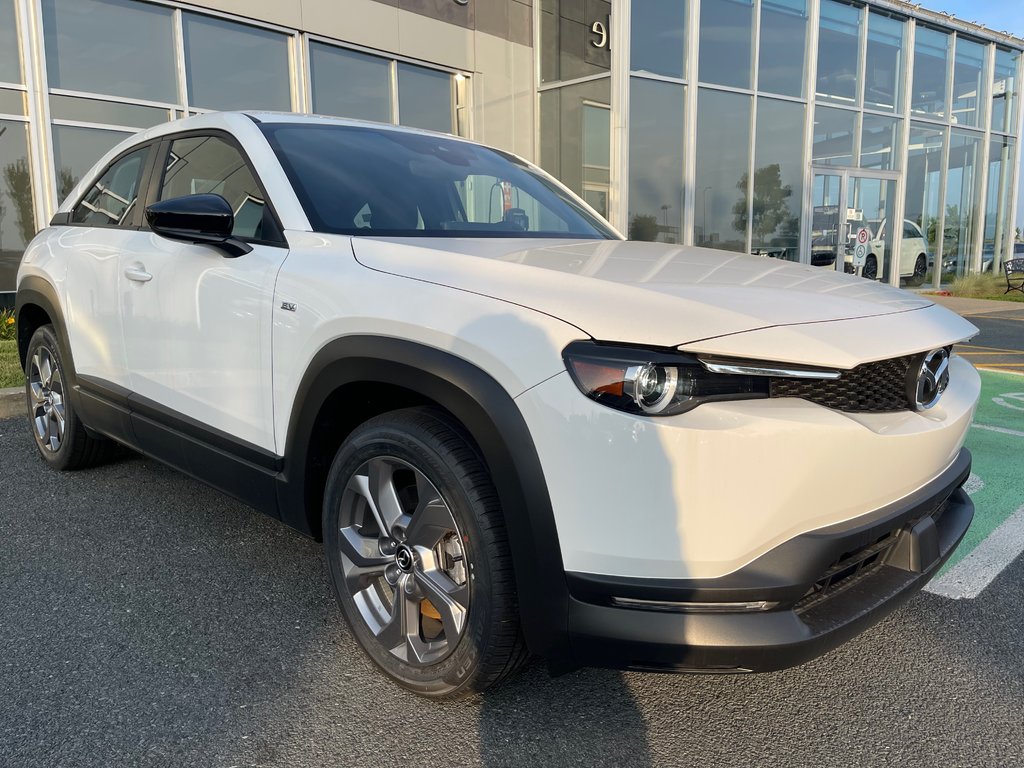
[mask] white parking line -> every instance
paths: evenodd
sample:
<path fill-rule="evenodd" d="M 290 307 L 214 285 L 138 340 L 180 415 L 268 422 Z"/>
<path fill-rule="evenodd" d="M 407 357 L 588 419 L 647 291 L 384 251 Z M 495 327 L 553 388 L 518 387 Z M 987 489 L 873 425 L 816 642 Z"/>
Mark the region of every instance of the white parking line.
<path fill-rule="evenodd" d="M 1024 550 L 1024 506 L 1021 506 L 960 562 L 933 580 L 925 587 L 926 591 L 953 599 L 974 599 L 990 584 L 992 580 L 1016 559 Z"/>
<path fill-rule="evenodd" d="M 974 428 L 996 432 L 1003 434 L 1007 434 L 1020 437 L 1024 437 L 1024 431 L 1013 430 L 1006 428 L 976 423 L 970 425 Z"/>

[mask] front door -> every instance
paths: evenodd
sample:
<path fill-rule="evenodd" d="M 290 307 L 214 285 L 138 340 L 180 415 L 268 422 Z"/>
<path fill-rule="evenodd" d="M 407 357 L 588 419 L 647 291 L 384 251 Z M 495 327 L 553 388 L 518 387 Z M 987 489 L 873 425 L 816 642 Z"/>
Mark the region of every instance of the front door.
<path fill-rule="evenodd" d="M 817 266 L 840 270 L 872 280 L 895 283 L 901 268 L 893 268 L 894 243 L 903 230 L 889 224 L 894 221 L 897 180 L 893 178 L 851 169 L 814 169 L 812 189 L 812 211 L 809 243 L 809 253 L 805 254 L 805 262 Z"/>
<path fill-rule="evenodd" d="M 274 453 L 271 343 L 273 293 L 277 276 L 288 250 L 269 210 L 254 170 L 236 145 L 226 135 L 187 135 L 170 141 L 157 198 L 164 199 L 199 193 L 218 193 L 228 201 L 235 213 L 234 235 L 252 245 L 252 251 L 234 259 L 214 247 L 170 240 L 149 232 L 149 248 L 121 264 L 126 279 L 122 300 L 126 350 L 132 389 L 142 403 L 168 410 L 171 418 L 182 416 L 237 440 Z"/>

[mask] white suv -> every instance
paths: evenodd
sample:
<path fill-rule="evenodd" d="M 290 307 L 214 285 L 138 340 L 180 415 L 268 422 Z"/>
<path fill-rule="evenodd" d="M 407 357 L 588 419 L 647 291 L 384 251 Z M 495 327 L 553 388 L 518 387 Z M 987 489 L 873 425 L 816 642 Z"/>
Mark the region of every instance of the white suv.
<path fill-rule="evenodd" d="M 924 298 L 834 272 L 711 250 L 624 241 L 585 204 L 542 171 L 512 155 L 453 137 L 358 122 L 284 114 L 206 114 L 149 129 L 119 145 L 87 174 L 26 252 L 18 277 L 17 318 L 33 431 L 42 457 L 55 469 L 74 469 L 101 460 L 115 441 L 168 463 L 325 542 L 329 573 L 342 610 L 364 650 L 392 678 L 423 695 L 450 696 L 482 690 L 512 672 L 530 652 L 545 657 L 555 672 L 589 664 L 664 671 L 762 671 L 803 662 L 867 627 L 926 582 L 958 544 L 974 511 L 961 487 L 971 464 L 962 444 L 980 391 L 977 373 L 949 349 L 977 329 Z"/>

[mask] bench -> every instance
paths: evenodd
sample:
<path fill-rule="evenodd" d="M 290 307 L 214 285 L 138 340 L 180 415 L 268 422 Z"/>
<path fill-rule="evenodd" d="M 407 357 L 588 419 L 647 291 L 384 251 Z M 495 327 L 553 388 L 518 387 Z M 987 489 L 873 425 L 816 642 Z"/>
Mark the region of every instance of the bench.
<path fill-rule="evenodd" d="M 1004 295 L 1009 293 L 1014 290 L 1024 293 L 1024 258 L 1017 258 L 1006 261 L 1003 265 L 1007 286 Z"/>

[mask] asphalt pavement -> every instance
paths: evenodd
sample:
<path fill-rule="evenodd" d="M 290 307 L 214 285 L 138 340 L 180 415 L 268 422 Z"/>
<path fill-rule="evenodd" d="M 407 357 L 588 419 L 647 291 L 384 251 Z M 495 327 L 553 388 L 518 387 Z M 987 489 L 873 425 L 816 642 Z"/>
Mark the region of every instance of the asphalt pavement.
<path fill-rule="evenodd" d="M 757 676 L 672 676 L 587 670 L 552 679 L 540 664 L 481 699 L 449 704 L 423 701 L 386 681 L 358 649 L 332 601 L 320 545 L 170 469 L 130 454 L 99 469 L 61 475 L 43 467 L 22 420 L 0 420 L 0 764 L 3 768 L 121 766 L 703 766 L 1004 766 L 1024 763 L 1024 561 L 1018 560 L 974 600 L 953 600 L 923 592 L 890 618 L 834 652 L 799 668 Z"/>

